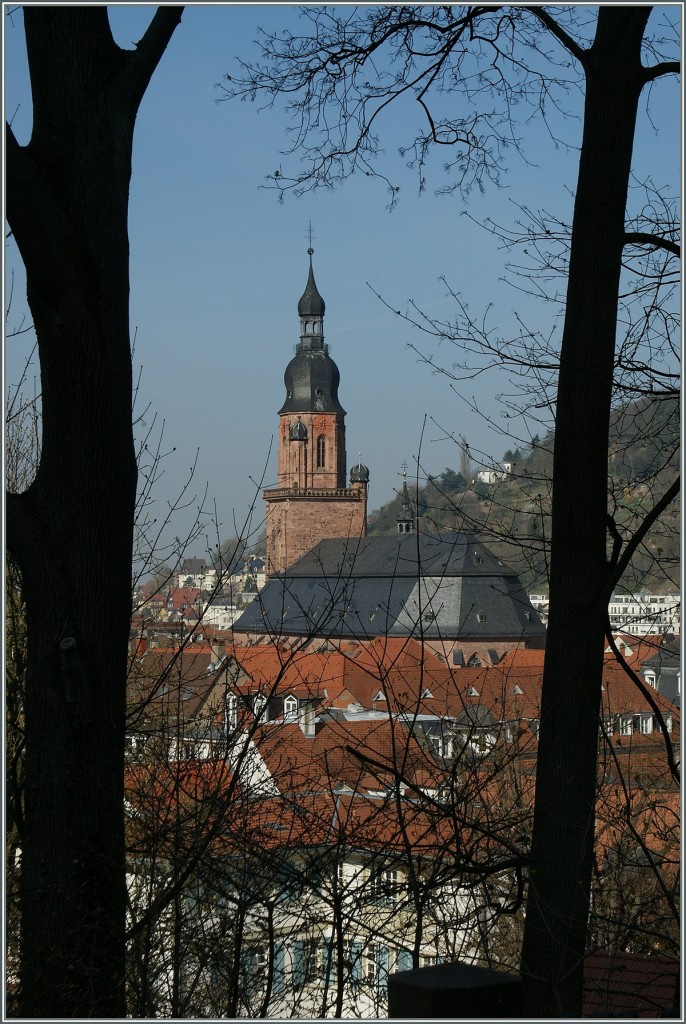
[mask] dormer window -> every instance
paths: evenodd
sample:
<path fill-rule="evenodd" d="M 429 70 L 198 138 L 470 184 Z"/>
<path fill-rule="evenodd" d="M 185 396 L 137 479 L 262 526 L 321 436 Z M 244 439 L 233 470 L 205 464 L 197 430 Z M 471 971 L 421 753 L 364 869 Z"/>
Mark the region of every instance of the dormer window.
<path fill-rule="evenodd" d="M 290 695 L 284 699 L 284 721 L 293 721 L 297 719 L 298 701 L 294 696 Z"/>
<path fill-rule="evenodd" d="M 267 703 L 267 698 L 263 694 L 259 693 L 255 697 L 253 703 L 253 711 L 255 718 L 259 718 L 261 715 Z"/>
<path fill-rule="evenodd" d="M 653 718 L 652 714 L 641 714 L 639 723 L 640 733 L 643 735 L 650 735 L 653 731 Z"/>
<path fill-rule="evenodd" d="M 664 728 L 667 733 L 672 733 L 672 715 L 664 715 L 663 718 L 664 724 Z"/>
<path fill-rule="evenodd" d="M 651 670 L 645 672 L 644 677 L 646 682 L 649 686 L 653 688 L 657 688 L 657 684 L 656 673 Z"/>
<path fill-rule="evenodd" d="M 627 736 L 632 735 L 633 731 L 633 715 L 621 715 L 619 722 L 619 729 L 620 735 Z"/>

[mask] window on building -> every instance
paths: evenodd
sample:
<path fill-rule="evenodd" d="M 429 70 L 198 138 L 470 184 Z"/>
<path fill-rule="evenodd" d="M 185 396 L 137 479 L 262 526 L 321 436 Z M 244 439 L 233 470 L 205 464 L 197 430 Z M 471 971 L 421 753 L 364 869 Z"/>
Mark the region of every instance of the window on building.
<path fill-rule="evenodd" d="M 380 989 L 385 989 L 388 981 L 388 964 L 389 958 L 388 947 L 382 943 L 372 942 L 368 946 L 365 952 L 363 967 L 364 978 L 367 983 Z"/>
<path fill-rule="evenodd" d="M 436 756 L 443 758 L 451 758 L 453 755 L 453 737 L 439 732 L 429 736 L 429 741 L 432 749 Z"/>
<path fill-rule="evenodd" d="M 257 986 L 264 983 L 266 979 L 268 967 L 268 959 L 266 951 L 259 949 L 251 949 L 248 955 L 249 975 L 250 981 L 253 985 Z"/>
<path fill-rule="evenodd" d="M 321 434 L 317 439 L 317 468 L 325 468 L 326 464 L 326 438 Z"/>
<path fill-rule="evenodd" d="M 284 699 L 284 720 L 292 721 L 297 718 L 298 704 L 297 698 L 290 695 Z"/>
<path fill-rule="evenodd" d="M 296 989 L 317 981 L 320 977 L 321 967 L 320 947 L 316 939 L 302 939 L 294 941 L 292 966 L 293 972 L 293 984 Z"/>
<path fill-rule="evenodd" d="M 653 716 L 650 714 L 642 714 L 640 717 L 640 731 L 642 735 L 648 735 L 653 733 Z"/>
<path fill-rule="evenodd" d="M 226 706 L 226 721 L 227 729 L 231 731 L 235 730 L 237 726 L 237 709 L 238 703 L 236 694 L 230 693 L 227 695 Z"/>
<path fill-rule="evenodd" d="M 394 901 L 397 895 L 398 877 L 398 872 L 394 869 L 389 869 L 382 868 L 373 871 L 370 878 L 371 891 L 373 898 Z"/>
<path fill-rule="evenodd" d="M 364 961 L 363 971 L 365 980 L 374 983 L 378 980 L 379 970 L 378 953 L 379 943 L 371 943 L 368 947 Z"/>
<path fill-rule="evenodd" d="M 620 734 L 625 736 L 632 735 L 633 731 L 633 716 L 627 715 L 621 715 L 619 722 L 619 730 Z"/>
<path fill-rule="evenodd" d="M 664 724 L 665 730 L 668 734 L 672 732 L 672 715 L 663 715 Z"/>
<path fill-rule="evenodd" d="M 344 942 L 343 955 L 343 960 L 344 972 L 348 977 L 353 988 L 355 989 L 360 985 L 362 976 L 362 943 L 358 940 L 353 940 Z"/>
<path fill-rule="evenodd" d="M 261 717 L 263 713 L 267 700 L 263 694 L 259 693 L 254 697 L 253 707 L 253 711 L 256 718 Z"/>
<path fill-rule="evenodd" d="M 650 671 L 646 671 L 644 677 L 647 684 L 653 688 L 657 688 L 657 684 L 656 673 L 651 670 Z"/>

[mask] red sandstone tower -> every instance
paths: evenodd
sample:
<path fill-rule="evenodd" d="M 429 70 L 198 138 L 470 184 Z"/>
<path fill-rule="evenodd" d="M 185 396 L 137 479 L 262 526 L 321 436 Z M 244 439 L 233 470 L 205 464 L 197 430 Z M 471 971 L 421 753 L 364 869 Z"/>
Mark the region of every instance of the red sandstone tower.
<path fill-rule="evenodd" d="M 267 570 L 270 574 L 285 569 L 323 539 L 366 535 L 366 512 L 369 471 L 361 463 L 351 470 L 349 487 L 346 482 L 345 413 L 338 399 L 339 371 L 324 341 L 323 325 L 325 304 L 315 285 L 310 246 L 307 286 L 298 304 L 300 336 L 295 355 L 285 370 L 286 400 L 279 411 L 278 468 L 277 488 L 265 490 L 267 545 Z"/>

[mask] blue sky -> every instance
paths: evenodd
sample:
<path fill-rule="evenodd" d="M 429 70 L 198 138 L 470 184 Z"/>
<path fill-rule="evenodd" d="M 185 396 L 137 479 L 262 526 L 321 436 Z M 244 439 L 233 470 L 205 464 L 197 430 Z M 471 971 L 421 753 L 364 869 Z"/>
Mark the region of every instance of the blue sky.
<path fill-rule="evenodd" d="M 274 192 L 263 188 L 267 174 L 289 162 L 282 155 L 288 122 L 283 108 L 258 111 L 259 103 L 221 102 L 217 82 L 236 69 L 234 58 L 255 59 L 257 26 L 274 29 L 294 24 L 298 9 L 288 4 L 220 5 L 190 4 L 143 101 L 136 128 L 130 210 L 132 331 L 136 334 L 134 365 L 142 368 L 140 407 L 165 425 L 165 447 L 177 449 L 166 460 L 156 491 L 161 507 L 175 497 L 199 449 L 193 493 L 208 492 L 208 503 L 217 507 L 220 539 L 233 535 L 257 495 L 255 481 L 274 482 L 276 466 L 269 452 L 284 394 L 283 373 L 298 338 L 297 302 L 307 281 L 307 225 L 312 222 L 315 275 L 326 304 L 325 336 L 341 374 L 340 398 L 347 413 L 348 466 L 360 457 L 370 468 L 370 510 L 388 501 L 400 484 L 403 461 L 413 475 L 421 445 L 421 467 L 431 474 L 459 466 L 460 452 L 444 433 L 464 436 L 472 447 L 497 459 L 527 434 L 524 425 L 505 421 L 495 395 L 507 388 L 507 381 L 489 373 L 458 388 L 486 416 L 513 432 L 512 440 L 491 429 L 442 378 L 421 365 L 408 343 L 423 339 L 381 305 L 371 288 L 382 294 L 393 308 L 406 310 L 410 298 L 438 318 L 451 315 L 443 274 L 476 313 L 493 304 L 492 322 L 504 335 L 515 328 L 515 309 L 546 334 L 555 327 L 555 309 L 523 298 L 502 282 L 505 257 L 492 237 L 465 217 L 460 198 L 433 194 L 447 181 L 439 158 L 430 162 L 428 189 L 419 197 L 415 177 L 397 154 L 413 112 L 393 116 L 382 130 L 386 164 L 401 187 L 398 207 L 389 213 L 383 183 L 363 176 L 351 178 L 334 192 L 319 192 L 278 203 Z M 529 165 L 513 154 L 504 186 L 472 197 L 469 210 L 476 219 L 515 220 L 514 203 L 528 203 L 570 220 L 580 122 L 574 116 L 559 127 L 572 149 L 557 147 L 536 121 L 524 132 Z M 644 121 L 637 146 L 637 167 L 648 166 L 657 184 L 676 188 L 679 182 L 679 89 L 671 82 L 652 100 L 660 144 Z M 6 112 L 22 142 L 30 134 L 30 96 L 24 62 L 20 13 L 9 19 L 5 8 Z M 119 45 L 132 46 L 142 34 L 154 7 L 121 5 L 111 7 L 113 29 Z M 29 339 L 6 341 L 6 379 L 16 379 Z M 19 268 L 11 317 L 20 318 L 21 275 Z M 180 511 L 172 530 L 182 533 L 192 512 Z M 259 527 L 264 505 L 258 496 L 253 528 Z M 441 347 L 436 356 L 452 362 L 449 347 Z M 17 264 L 10 244 L 7 268 Z M 189 554 L 202 554 L 200 541 Z"/>

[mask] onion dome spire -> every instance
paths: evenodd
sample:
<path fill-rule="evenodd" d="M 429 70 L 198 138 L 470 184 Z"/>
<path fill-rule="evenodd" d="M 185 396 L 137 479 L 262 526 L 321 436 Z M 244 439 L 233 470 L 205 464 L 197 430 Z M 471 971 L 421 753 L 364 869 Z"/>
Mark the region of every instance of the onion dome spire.
<path fill-rule="evenodd" d="M 307 286 L 298 304 L 300 324 L 300 337 L 295 352 L 285 371 L 286 399 L 278 414 L 331 412 L 345 414 L 338 398 L 338 389 L 340 378 L 338 367 L 330 356 L 324 340 L 324 316 L 325 304 L 316 287 L 312 264 L 313 248 L 308 247 L 309 267 Z"/>
<path fill-rule="evenodd" d="M 309 273 L 306 288 L 298 303 L 298 313 L 300 317 L 323 317 L 325 312 L 325 303 L 317 289 L 313 272 L 312 257 L 314 251 L 311 246 L 307 250 L 309 257 Z"/>

